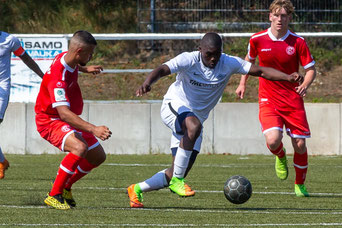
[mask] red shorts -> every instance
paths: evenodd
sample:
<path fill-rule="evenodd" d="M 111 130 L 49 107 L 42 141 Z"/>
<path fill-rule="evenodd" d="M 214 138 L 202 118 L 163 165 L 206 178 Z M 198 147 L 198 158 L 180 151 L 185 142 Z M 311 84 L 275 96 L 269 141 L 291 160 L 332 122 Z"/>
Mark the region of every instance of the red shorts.
<path fill-rule="evenodd" d="M 76 132 L 80 133 L 83 139 L 87 142 L 88 146 L 88 150 L 90 150 L 94 148 L 99 145 L 99 143 L 95 136 L 88 132 L 82 131 L 74 128 L 68 124 L 58 119 L 43 117 L 45 118 L 40 118 L 36 114 L 36 119 L 37 129 L 42 138 L 43 138 L 49 142 L 56 147 L 63 151 L 64 151 L 64 144 L 67 137 L 74 132 Z"/>
<path fill-rule="evenodd" d="M 306 116 L 306 113 L 304 109 L 300 110 L 282 111 L 278 110 L 271 104 L 263 102 L 259 104 L 259 118 L 261 125 L 263 134 L 264 134 L 271 130 L 276 130 L 283 131 L 284 124 L 288 135 L 293 138 L 310 138 L 310 131 L 308 123 Z"/>

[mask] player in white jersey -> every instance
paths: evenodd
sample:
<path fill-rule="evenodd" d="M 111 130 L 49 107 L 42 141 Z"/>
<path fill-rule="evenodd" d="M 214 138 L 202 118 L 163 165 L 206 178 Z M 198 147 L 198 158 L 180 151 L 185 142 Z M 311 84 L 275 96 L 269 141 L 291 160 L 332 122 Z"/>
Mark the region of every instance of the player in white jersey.
<path fill-rule="evenodd" d="M 142 200 L 142 192 L 146 192 L 163 188 L 169 186 L 171 191 L 183 197 L 193 196 L 195 193 L 185 182 L 184 178 L 191 168 L 201 147 L 202 137 L 202 127 L 203 123 L 207 118 L 210 112 L 218 102 L 232 74 L 239 73 L 247 73 L 256 76 L 261 76 L 271 80 L 284 80 L 294 82 L 302 78 L 299 74 L 295 73 L 291 75 L 286 74 L 271 68 L 266 68 L 254 65 L 238 57 L 230 56 L 226 54 L 222 53 L 222 39 L 217 33 L 207 33 L 202 39 L 200 43 L 199 51 L 190 52 L 185 52 L 156 68 L 149 74 L 144 82 L 136 92 L 136 96 L 141 96 L 151 90 L 151 85 L 162 77 L 174 73 L 178 73 L 176 80 L 169 88 L 164 98 L 161 109 L 161 116 L 164 123 L 172 130 L 171 143 L 171 147 L 173 158 L 173 163 L 170 168 L 160 171 L 150 178 L 142 182 L 130 185 L 127 189 L 131 207 L 143 207 Z"/>
<path fill-rule="evenodd" d="M 10 66 L 11 54 L 12 52 L 17 56 L 32 70 L 42 78 L 44 74 L 39 67 L 25 51 L 21 46 L 20 42 L 17 38 L 12 35 L 2 31 L 0 31 L 0 125 L 3 120 L 8 104 L 11 84 L 10 86 L 11 79 L 10 81 Z M 0 179 L 3 179 L 5 170 L 9 167 L 9 162 L 5 159 L 0 146 Z"/>

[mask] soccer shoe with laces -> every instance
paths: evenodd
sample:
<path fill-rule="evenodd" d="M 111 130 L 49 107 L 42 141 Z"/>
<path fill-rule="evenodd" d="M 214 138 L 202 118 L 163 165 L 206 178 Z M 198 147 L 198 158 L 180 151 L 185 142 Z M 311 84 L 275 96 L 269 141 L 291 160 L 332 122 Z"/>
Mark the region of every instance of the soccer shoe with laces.
<path fill-rule="evenodd" d="M 139 185 L 137 184 L 131 184 L 127 189 L 127 193 L 130 200 L 130 207 L 135 208 L 141 208 L 145 206 L 142 203 L 143 199 L 142 192 Z"/>
<path fill-rule="evenodd" d="M 0 179 L 3 179 L 5 176 L 5 170 L 7 170 L 9 166 L 9 163 L 6 159 L 2 162 L 0 162 Z"/>
<path fill-rule="evenodd" d="M 288 176 L 288 172 L 287 159 L 286 154 L 283 158 L 279 158 L 277 155 L 276 158 L 275 169 L 277 177 L 281 180 L 286 180 Z"/>
<path fill-rule="evenodd" d="M 177 194 L 182 197 L 188 197 L 193 196 L 195 195 L 195 191 L 192 190 L 189 186 L 185 184 L 185 182 L 184 178 L 171 177 L 173 178 L 171 180 L 169 186 L 170 191 Z"/>
<path fill-rule="evenodd" d="M 63 194 L 59 194 L 54 196 L 50 196 L 48 192 L 47 196 L 44 201 L 47 205 L 52 207 L 56 209 L 62 210 L 66 210 L 71 209 L 70 205 L 66 202 L 62 195 Z"/>
<path fill-rule="evenodd" d="M 306 188 L 304 184 L 295 184 L 295 193 L 297 197 L 309 197 L 309 193 L 308 193 Z"/>
<path fill-rule="evenodd" d="M 63 190 L 63 195 L 62 195 L 66 202 L 72 207 L 76 207 L 76 203 L 72 195 L 71 188 L 70 190 L 64 189 Z"/>

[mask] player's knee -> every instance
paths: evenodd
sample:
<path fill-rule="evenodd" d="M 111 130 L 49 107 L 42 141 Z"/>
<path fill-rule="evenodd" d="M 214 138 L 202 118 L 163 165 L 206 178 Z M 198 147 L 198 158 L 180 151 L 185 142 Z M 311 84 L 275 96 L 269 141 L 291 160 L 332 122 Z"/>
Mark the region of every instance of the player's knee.
<path fill-rule="evenodd" d="M 106 155 L 103 151 L 103 153 L 99 154 L 98 158 L 99 156 L 99 164 L 98 165 L 102 164 L 106 159 Z"/>
<path fill-rule="evenodd" d="M 193 120 L 195 121 L 191 121 L 187 126 L 187 133 L 188 137 L 192 140 L 196 140 L 200 134 L 202 129 L 202 125 L 199 120 Z"/>
<path fill-rule="evenodd" d="M 272 150 L 275 150 L 280 146 L 281 142 L 282 141 L 277 138 L 269 138 L 267 139 L 267 143 L 268 147 Z"/>

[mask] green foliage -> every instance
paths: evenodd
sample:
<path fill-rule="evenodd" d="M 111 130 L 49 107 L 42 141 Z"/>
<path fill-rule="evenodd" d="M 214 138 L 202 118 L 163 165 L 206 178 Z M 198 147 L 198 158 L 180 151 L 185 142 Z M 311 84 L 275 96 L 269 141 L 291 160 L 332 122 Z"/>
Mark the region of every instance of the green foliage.
<path fill-rule="evenodd" d="M 130 1 L 118 0 L 114 1 L 100 0 L 87 1 L 69 0 L 28 0 L 24 1 L 20 0 L 14 0 L 8 1 L 4 0 L 0 0 L 0 15 L 2 15 L 0 22 L 0 28 L 5 31 L 12 33 L 72 33 L 80 29 L 89 31 L 93 33 L 135 32 L 136 28 L 136 1 Z"/>

